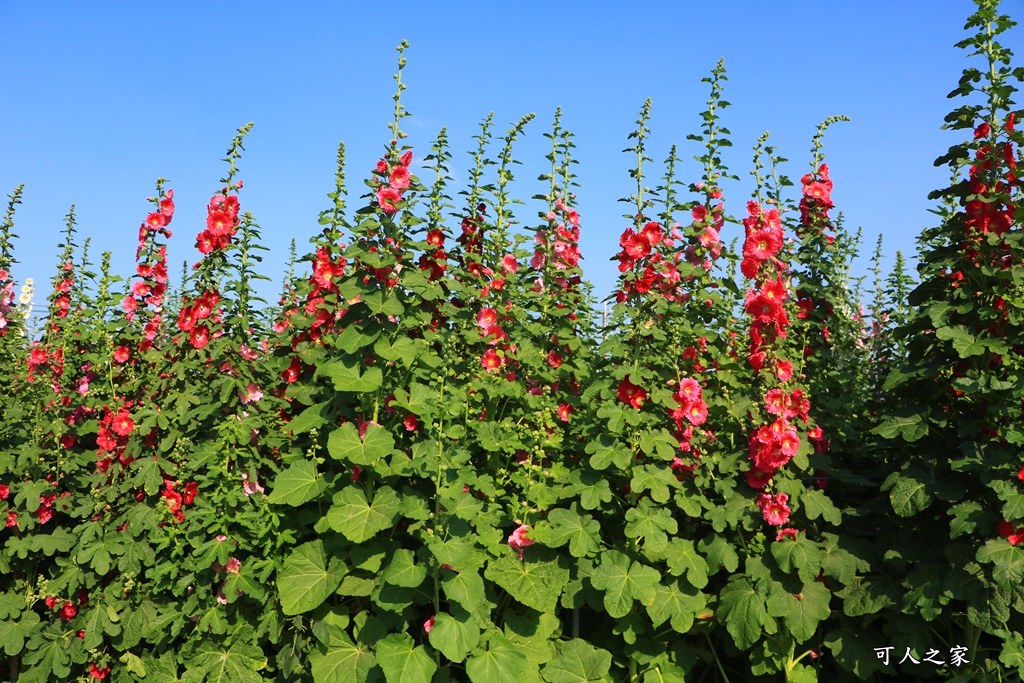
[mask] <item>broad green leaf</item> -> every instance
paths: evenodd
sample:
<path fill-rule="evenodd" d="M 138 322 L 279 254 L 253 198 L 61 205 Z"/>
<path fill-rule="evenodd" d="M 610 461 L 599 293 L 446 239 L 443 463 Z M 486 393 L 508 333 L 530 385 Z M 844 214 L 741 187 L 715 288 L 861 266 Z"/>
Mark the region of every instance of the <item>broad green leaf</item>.
<path fill-rule="evenodd" d="M 794 595 L 780 588 L 770 594 L 767 603 L 767 611 L 769 616 L 782 618 L 786 627 L 798 643 L 805 642 L 815 634 L 819 624 L 830 616 L 829 604 L 832 593 L 819 582 L 804 582 L 800 593 Z"/>
<path fill-rule="evenodd" d="M 186 663 L 188 673 L 183 680 L 187 681 L 195 669 L 204 671 L 206 683 L 262 683 L 264 678 L 257 672 L 267 667 L 267 659 L 262 650 L 251 643 L 239 638 L 226 648 L 222 645 L 207 641 L 203 642 L 197 655 Z"/>
<path fill-rule="evenodd" d="M 648 464 L 633 469 L 633 475 L 630 485 L 631 492 L 638 494 L 649 489 L 652 500 L 659 503 L 667 503 L 671 496 L 670 489 L 679 488 L 679 482 L 670 468 L 663 465 L 652 465 Z"/>
<path fill-rule="evenodd" d="M 678 580 L 672 580 L 667 584 L 657 584 L 656 589 L 656 597 L 653 603 L 645 608 L 651 619 L 652 624 L 656 629 L 667 620 L 671 620 L 672 627 L 677 633 L 686 634 L 692 626 L 696 614 L 706 606 L 705 597 L 697 589 L 681 585 Z"/>
<path fill-rule="evenodd" d="M 71 670 L 70 665 L 69 649 L 64 637 L 55 637 L 51 634 L 41 634 L 37 632 L 30 641 L 29 646 L 22 656 L 24 668 L 31 670 L 37 667 L 37 680 L 41 683 L 51 680 L 48 674 L 52 673 L 59 680 L 67 681 Z M 22 678 L 28 677 L 23 672 Z"/>
<path fill-rule="evenodd" d="M 610 550 L 603 553 L 601 563 L 591 576 L 591 583 L 596 589 L 604 591 L 604 604 L 609 615 L 614 618 L 624 617 L 632 611 L 634 599 L 647 607 L 654 602 L 657 592 L 656 587 L 661 577 L 659 572 L 636 561 L 631 564 L 628 557 L 619 551 Z"/>
<path fill-rule="evenodd" d="M 415 555 L 413 551 L 408 549 L 398 549 L 395 553 L 383 576 L 385 581 L 396 586 L 408 588 L 417 588 L 426 577 L 427 571 L 424 566 L 415 564 Z"/>
<path fill-rule="evenodd" d="M 1018 676 L 1024 676 L 1024 644 L 1020 633 L 1014 632 L 1003 639 L 1003 645 L 999 657 L 999 661 L 1006 666 L 1016 668 Z"/>
<path fill-rule="evenodd" d="M 370 539 L 378 532 L 391 526 L 397 517 L 400 509 L 400 501 L 394 490 L 386 486 L 376 490 L 372 506 L 368 503 L 361 487 L 352 485 L 344 488 L 335 497 L 335 502 L 327 514 L 327 519 L 332 528 L 337 531 L 354 543 L 362 543 Z"/>
<path fill-rule="evenodd" d="M 375 327 L 369 334 L 362 332 L 366 325 L 358 323 L 347 326 L 342 332 L 337 339 L 336 346 L 347 354 L 354 355 L 361 349 L 372 344 L 377 340 L 381 333 L 380 329 Z"/>
<path fill-rule="evenodd" d="M 328 362 L 318 367 L 316 376 L 325 375 L 331 378 L 335 390 L 343 392 L 368 393 L 375 391 L 381 386 L 383 378 L 382 370 L 378 367 L 367 367 L 364 372 L 360 372 L 360 363 L 355 360 L 337 360 Z"/>
<path fill-rule="evenodd" d="M 1006 590 L 1010 590 L 1024 582 L 1024 550 L 1013 546 L 1004 538 L 990 540 L 981 548 L 977 552 L 976 558 L 979 563 L 993 563 L 992 577 L 999 586 Z"/>
<path fill-rule="evenodd" d="M 908 416 L 894 416 L 887 419 L 880 425 L 871 430 L 872 433 L 877 434 L 886 439 L 894 439 L 900 434 L 906 442 L 914 442 L 926 434 L 928 430 L 928 425 L 920 414 Z"/>
<path fill-rule="evenodd" d="M 302 434 L 316 428 L 318 429 L 327 422 L 324 413 L 331 401 L 325 401 L 308 407 L 301 413 L 290 421 L 284 428 L 295 436 Z"/>
<path fill-rule="evenodd" d="M 483 600 L 485 593 L 483 580 L 476 569 L 468 568 L 458 572 L 452 572 L 451 576 L 442 580 L 442 587 L 447 598 L 459 604 L 466 610 L 472 613 Z"/>
<path fill-rule="evenodd" d="M 820 517 L 832 524 L 837 526 L 841 524 L 842 518 L 840 510 L 836 507 L 823 491 L 814 489 L 806 491 L 800 495 L 799 501 L 808 519 L 814 520 Z"/>
<path fill-rule="evenodd" d="M 379 680 L 379 669 L 376 669 L 376 660 L 372 653 L 364 647 L 344 642 L 335 642 L 324 652 L 314 652 L 309 655 L 314 683 L 373 683 Z"/>
<path fill-rule="evenodd" d="M 316 463 L 304 460 L 295 462 L 286 469 L 280 472 L 275 479 L 268 501 L 272 504 L 281 504 L 293 506 L 298 506 L 316 498 L 328 487 L 325 479 L 318 475 Z"/>
<path fill-rule="evenodd" d="M 544 680 L 550 683 L 590 683 L 605 680 L 610 668 L 613 654 L 603 649 L 597 648 L 587 642 L 578 638 L 567 641 L 561 645 L 559 654 L 542 669 Z"/>
<path fill-rule="evenodd" d="M 713 577 L 722 567 L 729 573 L 734 572 L 738 565 L 739 558 L 733 546 L 721 536 L 711 536 L 710 542 L 706 539 L 698 543 L 697 549 L 706 555 L 708 566 L 708 575 Z"/>
<path fill-rule="evenodd" d="M 375 353 L 384 360 L 400 362 L 404 367 L 408 368 L 412 366 L 416 358 L 423 349 L 422 343 L 418 343 L 412 339 L 405 337 L 400 337 L 392 343 L 385 339 L 378 340 L 374 347 Z"/>
<path fill-rule="evenodd" d="M 927 508 L 932 499 L 925 483 L 902 475 L 895 483 L 890 492 L 890 498 L 894 512 L 901 517 L 909 517 Z"/>
<path fill-rule="evenodd" d="M 348 422 L 332 432 L 328 440 L 328 451 L 331 457 L 341 461 L 361 465 L 371 465 L 381 458 L 386 457 L 394 450 L 395 442 L 390 433 L 383 427 L 374 423 L 367 424 L 364 436 L 360 438 L 357 426 L 353 422 Z"/>
<path fill-rule="evenodd" d="M 760 591 L 754 589 L 745 578 L 729 582 L 721 591 L 717 613 L 718 618 L 726 624 L 727 631 L 732 635 L 736 645 L 741 650 L 749 649 L 763 634 L 774 634 L 776 629 L 766 610 L 766 596 Z"/>
<path fill-rule="evenodd" d="M 645 554 L 663 552 L 668 546 L 668 534 L 676 534 L 678 530 L 678 525 L 668 508 L 654 506 L 647 498 L 641 500 L 639 506 L 628 509 L 625 516 L 627 523 L 625 527 L 625 536 L 629 538 L 638 539 L 638 543 L 642 541 Z"/>
<path fill-rule="evenodd" d="M 575 501 L 569 509 L 557 508 L 549 512 L 546 524 L 538 526 L 534 533 L 534 538 L 548 547 L 560 547 L 568 543 L 570 552 L 575 557 L 584 557 L 590 555 L 598 549 L 601 543 L 600 534 L 600 524 L 589 514 L 580 515 Z"/>
<path fill-rule="evenodd" d="M 392 634 L 379 641 L 376 647 L 376 659 L 384 673 L 387 683 L 425 683 L 431 680 L 437 667 L 434 661 L 427 653 L 425 647 L 421 646 L 415 647 L 411 636 L 404 634 Z"/>
<path fill-rule="evenodd" d="M 805 582 L 813 581 L 818 575 L 821 569 L 822 553 L 816 542 L 808 540 L 804 534 L 798 534 L 795 539 L 785 537 L 771 543 L 771 553 L 783 571 L 789 573 L 796 571 L 801 580 Z"/>
<path fill-rule="evenodd" d="M 37 630 L 40 619 L 37 613 L 29 611 L 15 620 L 0 621 L 0 645 L 8 656 L 12 657 L 21 653 L 25 640 Z"/>
<path fill-rule="evenodd" d="M 471 683 L 521 683 L 519 676 L 526 670 L 528 663 L 526 656 L 512 643 L 501 635 L 491 634 L 487 639 L 486 648 L 479 648 L 474 651 L 467 661 L 466 670 Z"/>
<path fill-rule="evenodd" d="M 446 613 L 440 613 L 435 616 L 435 622 L 429 633 L 429 642 L 436 648 L 448 659 L 453 662 L 462 662 L 473 648 L 477 647 L 480 637 L 480 628 L 470 613 L 463 611 L 457 617 Z"/>
<path fill-rule="evenodd" d="M 674 576 L 679 576 L 685 572 L 688 580 L 693 586 L 699 589 L 707 585 L 708 581 L 708 565 L 704 558 L 698 554 L 691 540 L 676 537 L 672 539 L 664 553 L 669 567 L 669 573 Z"/>
<path fill-rule="evenodd" d="M 346 570 L 343 563 L 335 556 L 328 561 L 322 541 L 316 540 L 297 547 L 285 560 L 283 569 L 279 573 L 276 581 L 280 597 L 282 611 L 288 616 L 310 611 L 318 606 L 337 589 Z"/>
<path fill-rule="evenodd" d="M 554 611 L 562 591 L 569 579 L 569 570 L 561 567 L 557 561 L 534 562 L 521 561 L 508 554 L 490 561 L 485 571 L 485 577 L 501 586 L 514 598 L 523 604 L 543 612 Z"/>

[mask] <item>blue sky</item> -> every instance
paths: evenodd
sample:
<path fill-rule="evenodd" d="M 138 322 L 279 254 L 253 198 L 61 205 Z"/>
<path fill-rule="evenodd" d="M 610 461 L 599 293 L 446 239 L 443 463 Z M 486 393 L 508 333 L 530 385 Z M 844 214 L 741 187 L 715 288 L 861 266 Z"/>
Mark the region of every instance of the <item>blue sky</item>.
<path fill-rule="evenodd" d="M 954 103 L 945 98 L 971 60 L 955 46 L 975 5 L 965 0 L 835 3 L 742 0 L 651 2 L 639 9 L 614 2 L 520 2 L 501 8 L 483 3 L 253 3 L 213 7 L 210 3 L 64 2 L 28 3 L 0 0 L 0 192 L 7 195 L 22 181 L 27 187 L 16 217 L 16 279 L 35 278 L 38 303 L 48 294 L 65 214 L 74 202 L 81 236 L 91 236 L 93 261 L 110 249 L 117 274 L 131 275 L 136 235 L 158 175 L 169 179 L 177 205 L 169 256 L 175 280 L 183 260 L 197 261 L 194 239 L 205 223 L 205 205 L 226 169 L 221 159 L 239 125 L 255 121 L 241 164 L 241 207 L 254 213 L 270 250 L 261 271 L 274 279 L 261 293 L 276 296 L 292 236 L 304 254 L 332 189 L 337 142 L 347 143 L 349 187 L 356 198 L 389 136 L 398 42 L 409 39 L 403 101 L 413 116 L 402 123 L 420 160 L 441 127 L 447 125 L 457 188 L 463 188 L 478 123 L 493 110 L 500 135 L 525 113 L 537 113 L 517 147 L 516 197 L 526 199 L 546 189 L 539 181 L 554 110 L 563 107 L 563 125 L 575 133 L 584 272 L 602 298 L 615 287 L 617 238 L 628 224 L 618 198 L 632 193 L 627 137 L 646 97 L 652 98 L 650 187 L 657 185 L 669 147 L 677 142 L 685 161 L 679 172 L 687 183 L 699 179 L 698 149 L 685 135 L 697 132 L 709 87 L 700 82 L 723 56 L 728 74 L 722 123 L 733 133 L 723 160 L 742 181 L 725 185 L 727 212 L 740 216 L 752 189 L 749 173 L 754 142 L 764 130 L 789 162 L 785 171 L 795 181 L 809 170 L 809 147 L 818 122 L 837 113 L 853 118 L 830 129 L 824 150 L 836 185 L 832 196 L 851 230 L 863 226 L 862 256 L 853 273 L 862 275 L 878 235 L 884 232 L 887 269 L 898 248 L 911 258 L 919 231 L 935 222 L 927 193 L 948 183 L 948 173 L 931 162 L 962 136 L 939 129 Z M 1022 28 L 1004 34 L 1003 44 L 1022 55 Z M 518 217 L 527 227 L 536 221 L 536 206 L 520 207 Z M 722 233 L 727 241 L 742 231 L 735 224 Z"/>

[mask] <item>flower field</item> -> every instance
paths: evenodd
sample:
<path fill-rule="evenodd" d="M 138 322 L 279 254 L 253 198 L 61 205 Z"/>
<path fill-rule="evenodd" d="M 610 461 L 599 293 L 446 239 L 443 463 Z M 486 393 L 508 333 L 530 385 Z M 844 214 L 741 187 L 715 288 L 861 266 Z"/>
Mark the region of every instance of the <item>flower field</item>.
<path fill-rule="evenodd" d="M 278 301 L 260 299 L 261 227 L 246 207 L 243 150 L 250 123 L 229 144 L 222 179 L 212 182 L 205 226 L 178 225 L 172 184 L 160 177 L 147 207 L 140 199 L 135 271 L 114 275 L 107 251 L 96 265 L 69 211 L 44 319 L 29 329 L 34 283 L 13 280 L 20 185 L 10 195 L 0 230 L 0 669 L 11 681 L 421 683 L 944 680 L 1015 681 L 1024 674 L 1024 221 L 1018 213 L 1022 135 L 1013 99 L 1024 72 L 998 38 L 1014 25 L 994 0 L 977 0 L 962 44 L 969 57 L 945 125 L 962 137 L 936 164 L 949 167 L 950 184 L 934 192 L 936 225 L 920 235 L 916 277 L 897 259 L 864 288 L 849 275 L 859 238 L 844 228 L 825 156 L 827 130 L 847 117 L 825 119 L 810 144 L 809 172 L 796 180 L 765 134 L 753 149 L 753 197 L 726 196 L 724 65 L 704 79 L 709 95 L 696 141 L 701 177 L 679 177 L 677 147 L 656 167 L 649 144 L 650 100 L 642 106 L 626 151 L 631 162 L 620 241 L 608 254 L 621 274 L 609 301 L 597 302 L 582 270 L 579 240 L 588 218 L 576 203 L 573 136 L 554 115 L 539 215 L 523 216 L 515 193 L 516 145 L 533 115 L 502 131 L 483 121 L 466 186 L 455 186 L 447 131 L 414 146 L 403 129 L 405 44 L 400 45 L 394 115 L 381 158 L 361 161 L 354 184 L 339 145 L 335 181 L 305 254 L 294 245 Z M 173 274 L 166 258 L 173 231 L 196 243 L 195 263 Z"/>

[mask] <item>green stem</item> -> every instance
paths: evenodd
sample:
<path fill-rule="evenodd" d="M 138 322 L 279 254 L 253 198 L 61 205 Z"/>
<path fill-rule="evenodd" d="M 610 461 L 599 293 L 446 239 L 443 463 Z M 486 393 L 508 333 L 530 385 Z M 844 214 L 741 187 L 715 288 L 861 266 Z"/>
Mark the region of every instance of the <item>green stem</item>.
<path fill-rule="evenodd" d="M 719 671 L 720 672 L 725 683 L 729 683 L 729 678 L 720 659 L 719 658 L 712 642 L 708 634 L 704 634 Z"/>

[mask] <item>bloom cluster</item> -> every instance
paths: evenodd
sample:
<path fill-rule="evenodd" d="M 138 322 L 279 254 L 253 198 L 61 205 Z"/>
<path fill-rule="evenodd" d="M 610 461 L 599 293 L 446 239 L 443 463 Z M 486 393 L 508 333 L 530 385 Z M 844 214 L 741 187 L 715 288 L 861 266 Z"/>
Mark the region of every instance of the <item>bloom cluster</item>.
<path fill-rule="evenodd" d="M 566 206 L 562 197 L 556 197 L 555 204 L 556 211 L 550 211 L 544 216 L 549 224 L 549 230 L 538 230 L 535 236 L 536 248 L 530 264 L 536 270 L 541 270 L 547 261 L 550 252 L 553 265 L 558 271 L 577 267 L 581 256 L 578 245 L 580 233 L 579 226 L 579 215 L 577 211 Z M 553 231 L 555 236 L 549 236 L 549 231 Z"/>
<path fill-rule="evenodd" d="M 390 165 L 386 159 L 378 160 L 374 174 L 382 178 L 377 181 L 379 186 L 376 195 L 379 207 L 388 215 L 396 214 L 399 209 L 398 204 L 402 199 L 402 191 L 410 187 L 411 179 L 409 168 L 412 161 L 412 154 L 411 150 L 402 154 L 398 164 Z"/>
<path fill-rule="evenodd" d="M 209 327 L 201 322 L 210 319 L 214 322 L 220 322 L 220 316 L 215 314 L 220 301 L 220 294 L 215 290 L 207 290 L 190 304 L 187 298 L 183 303 L 178 320 L 179 329 L 190 333 L 190 342 L 194 348 L 201 349 L 205 347 L 211 338 L 211 333 Z"/>
<path fill-rule="evenodd" d="M 829 176 L 829 170 L 827 164 L 821 163 L 816 173 L 804 175 L 801 180 L 802 186 L 802 195 L 799 205 L 801 216 L 797 232 L 798 236 L 802 237 L 806 234 L 820 234 L 826 230 L 834 230 L 827 213 L 835 206 L 831 200 L 831 192 L 833 188 L 833 183 Z M 830 245 L 836 239 L 831 235 L 825 235 L 826 239 Z"/>
<path fill-rule="evenodd" d="M 160 245 L 155 251 L 155 258 L 150 262 L 137 263 L 136 272 L 140 279 L 135 281 L 122 301 L 122 307 L 129 321 L 133 320 L 141 304 L 154 307 L 154 315 L 146 322 L 143 332 L 144 339 L 140 344 L 139 351 L 143 352 L 151 348 L 157 336 L 162 316 L 163 298 L 167 290 L 168 275 L 166 263 L 166 245 Z M 174 213 L 173 190 L 168 191 L 151 200 L 157 205 L 158 210 L 150 213 L 139 230 L 136 260 L 138 262 L 144 249 L 154 233 L 159 233 L 166 239 L 171 237 L 172 233 L 166 226 L 171 222 Z"/>
<path fill-rule="evenodd" d="M 223 249 L 230 245 L 231 239 L 238 229 L 238 219 L 239 203 L 237 195 L 228 194 L 229 190 L 226 186 L 221 193 L 213 195 L 208 205 L 207 227 L 197 235 L 197 249 L 204 255 Z M 238 181 L 235 186 L 236 190 L 242 187 L 242 181 Z"/>

